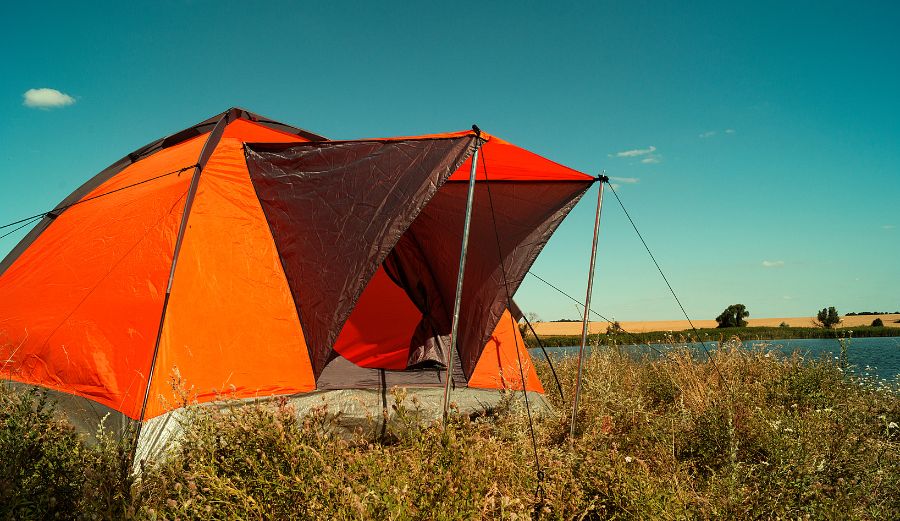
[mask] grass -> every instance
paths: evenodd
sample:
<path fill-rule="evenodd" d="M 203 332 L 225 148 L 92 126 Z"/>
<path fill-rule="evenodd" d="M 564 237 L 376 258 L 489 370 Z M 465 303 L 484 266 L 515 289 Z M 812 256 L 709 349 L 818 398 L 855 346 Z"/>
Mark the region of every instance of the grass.
<path fill-rule="evenodd" d="M 827 329 L 816 327 L 754 327 L 732 328 L 698 328 L 696 332 L 692 330 L 676 332 L 667 331 L 614 333 L 610 335 L 604 333 L 591 335 L 591 341 L 603 344 L 614 342 L 626 344 L 643 343 L 681 343 L 698 339 L 704 341 L 722 341 L 737 336 L 745 340 L 811 339 L 826 338 L 845 338 L 851 335 L 855 338 L 868 337 L 889 337 L 900 336 L 900 328 L 886 327 L 858 326 L 860 327 Z M 551 347 L 580 345 L 581 335 L 541 335 L 540 339 L 545 347 Z M 538 344 L 533 335 L 527 334 L 525 341 L 529 348 L 536 348 Z"/>
<path fill-rule="evenodd" d="M 62 422 L 54 419 L 40 394 L 16 395 L 0 388 L 0 517 L 23 519 L 81 518 L 206 519 L 332 518 L 337 519 L 524 519 L 535 515 L 553 519 L 732 519 L 765 518 L 891 519 L 900 516 L 900 398 L 896 386 L 853 376 L 831 360 L 818 361 L 742 349 L 734 340 L 717 352 L 714 364 L 675 349 L 655 360 L 631 358 L 614 348 L 597 349 L 586 359 L 577 437 L 570 446 L 567 417 L 575 376 L 574 358 L 563 359 L 557 369 L 568 395 L 565 402 L 549 391 L 557 412 L 536 420 L 537 451 L 544 477 L 540 495 L 527 421 L 513 399 L 482 417 L 455 417 L 449 426 L 418 424 L 416 397 L 396 388 L 399 420 L 383 440 L 334 436 L 326 409 L 299 419 L 286 404 L 244 407 L 230 414 L 200 408 L 189 421 L 180 445 L 165 462 L 149 465 L 137 483 L 122 472 L 123 446 L 108 439 L 90 448 Z M 542 379 L 548 383 L 547 367 L 539 365 Z"/>

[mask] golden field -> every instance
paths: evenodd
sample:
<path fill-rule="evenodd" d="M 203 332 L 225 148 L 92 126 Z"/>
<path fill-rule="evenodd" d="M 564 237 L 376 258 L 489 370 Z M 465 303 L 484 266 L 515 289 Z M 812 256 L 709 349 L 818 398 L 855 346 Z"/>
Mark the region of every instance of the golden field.
<path fill-rule="evenodd" d="M 620 325 L 627 331 L 632 332 L 671 331 L 681 331 L 691 329 L 687 320 L 670 320 L 668 321 L 620 321 Z M 537 322 L 533 324 L 538 334 L 546 336 L 565 335 L 581 335 L 582 327 L 582 322 Z M 815 317 L 787 317 L 785 318 L 747 318 L 748 327 L 777 327 L 783 322 L 792 327 L 815 327 Z M 881 318 L 886 327 L 900 327 L 900 314 L 884 314 L 881 315 L 841 316 L 842 321 L 839 327 L 851 327 L 868 326 L 877 318 Z M 610 323 L 604 321 L 590 322 L 590 333 L 605 332 Z M 714 328 L 718 325 L 715 320 L 694 320 L 693 325 L 698 328 Z"/>

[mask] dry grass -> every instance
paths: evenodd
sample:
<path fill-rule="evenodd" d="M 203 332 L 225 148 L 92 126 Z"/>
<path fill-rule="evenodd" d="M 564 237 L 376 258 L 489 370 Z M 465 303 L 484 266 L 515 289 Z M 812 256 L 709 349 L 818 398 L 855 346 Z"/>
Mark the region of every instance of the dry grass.
<path fill-rule="evenodd" d="M 416 424 L 415 398 L 395 389 L 402 401 L 397 413 L 402 420 L 384 440 L 332 437 L 325 410 L 300 419 L 286 405 L 245 407 L 230 415 L 204 409 L 192 418 L 179 449 L 165 462 L 148 468 L 141 481 L 119 496 L 118 507 L 97 510 L 104 516 L 113 511 L 124 517 L 166 519 L 231 519 L 308 518 L 351 519 L 521 519 L 536 516 L 559 519 L 726 519 L 771 518 L 891 519 L 900 516 L 900 399 L 896 389 L 879 382 L 850 379 L 835 363 L 810 361 L 745 350 L 731 342 L 718 353 L 715 365 L 676 349 L 658 360 L 635 360 L 612 348 L 596 349 L 586 362 L 578 435 L 571 445 L 568 438 L 568 404 L 552 394 L 557 412 L 536 421 L 538 453 L 544 475 L 540 495 L 526 419 L 512 404 L 487 416 L 454 418 L 450 426 Z M 73 492 L 63 519 L 98 505 Z M 575 359 L 566 359 L 557 367 L 567 391 L 574 389 Z M 0 490 L 19 498 L 28 492 L 2 485 Z M 0 437 L 0 450 L 9 451 L 13 441 Z M 82 480 L 83 490 L 96 484 L 96 475 Z M 0 434 L 14 415 L 0 416 Z"/>

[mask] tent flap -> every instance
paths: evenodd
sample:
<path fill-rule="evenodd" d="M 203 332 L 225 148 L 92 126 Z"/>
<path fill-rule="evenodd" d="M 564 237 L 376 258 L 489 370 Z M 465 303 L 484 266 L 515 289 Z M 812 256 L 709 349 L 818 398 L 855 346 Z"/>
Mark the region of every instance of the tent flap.
<path fill-rule="evenodd" d="M 319 375 L 329 359 L 335 340 L 368 282 L 404 232 L 447 179 L 474 150 L 475 137 L 462 136 L 454 139 L 298 143 L 289 145 L 246 145 L 246 156 L 249 173 L 267 220 L 300 316 L 315 374 Z"/>
<path fill-rule="evenodd" d="M 485 345 L 507 306 L 500 256 L 502 252 L 510 295 L 514 294 L 533 262 L 562 220 L 591 185 L 590 181 L 534 182 L 476 182 L 468 251 L 464 276 L 457 347 L 465 374 L 470 377 Z M 410 351 L 427 359 L 433 346 L 449 342 L 465 208 L 468 187 L 466 183 L 449 182 L 442 187 L 400 240 L 385 264 L 388 272 L 419 307 L 428 326 L 417 331 L 431 330 L 438 342 L 422 344 L 420 349 Z"/>

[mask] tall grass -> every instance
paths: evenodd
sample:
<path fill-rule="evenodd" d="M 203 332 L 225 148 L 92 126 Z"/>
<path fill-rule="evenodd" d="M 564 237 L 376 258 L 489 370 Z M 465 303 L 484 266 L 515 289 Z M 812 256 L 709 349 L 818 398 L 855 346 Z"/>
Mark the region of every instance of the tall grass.
<path fill-rule="evenodd" d="M 891 519 L 900 516 L 900 399 L 896 387 L 850 376 L 832 361 L 816 361 L 742 349 L 733 341 L 716 352 L 714 364 L 677 348 L 656 359 L 638 360 L 613 348 L 598 348 L 586 359 L 577 438 L 569 444 L 568 415 L 575 376 L 574 358 L 562 360 L 557 370 L 569 395 L 563 400 L 548 391 L 556 410 L 536 420 L 536 435 L 543 482 L 538 483 L 526 418 L 511 395 L 498 409 L 476 417 L 455 417 L 449 426 L 419 424 L 415 396 L 397 388 L 397 419 L 384 439 L 334 435 L 326 409 L 299 419 L 286 403 L 245 407 L 230 413 L 200 408 L 192 416 L 178 448 L 163 462 L 149 465 L 139 481 L 124 488 L 116 462 L 120 450 L 114 443 L 88 449 L 71 431 L 48 416 L 32 416 L 36 399 L 4 395 L 0 417 L 0 451 L 41 456 L 0 463 L 0 505 L 18 505 L 0 512 L 20 518 L 75 518 L 80 513 L 109 517 L 176 519 L 360 518 L 369 519 L 521 519 L 535 516 L 564 519 L 669 519 L 824 518 Z M 117 493 L 97 494 L 100 483 L 112 483 Z M 548 383 L 549 369 L 539 364 L 542 380 Z"/>

